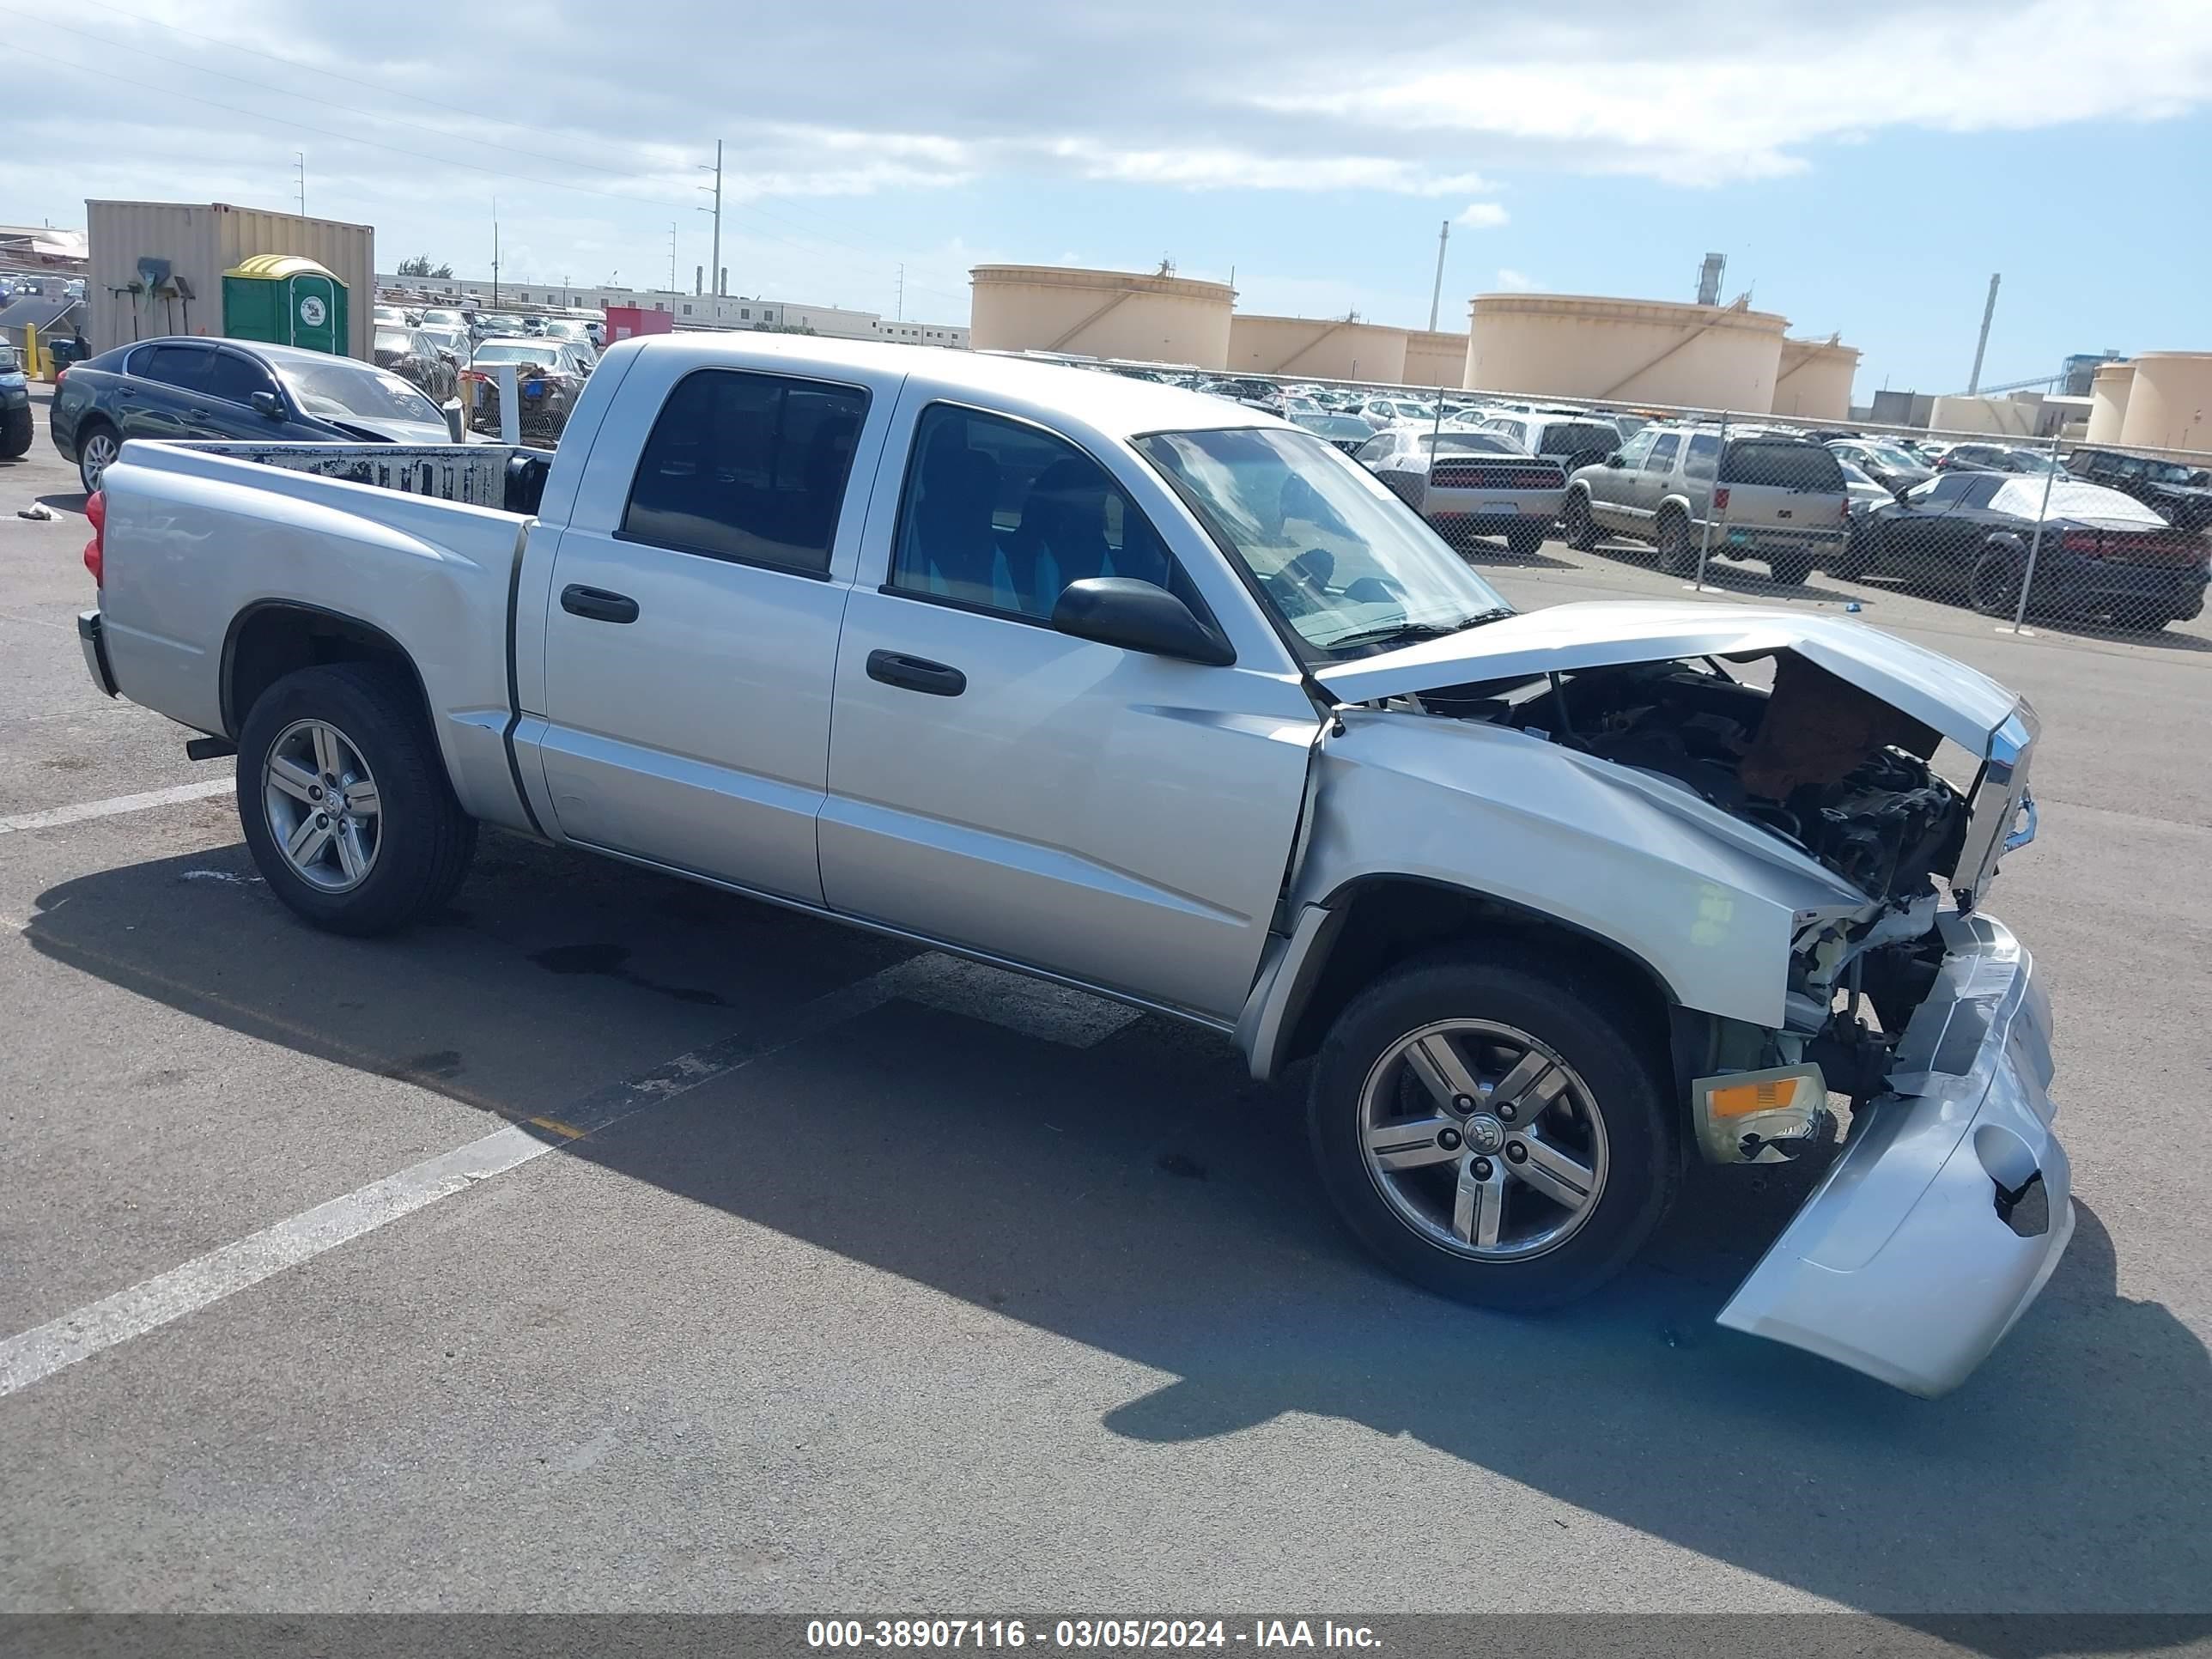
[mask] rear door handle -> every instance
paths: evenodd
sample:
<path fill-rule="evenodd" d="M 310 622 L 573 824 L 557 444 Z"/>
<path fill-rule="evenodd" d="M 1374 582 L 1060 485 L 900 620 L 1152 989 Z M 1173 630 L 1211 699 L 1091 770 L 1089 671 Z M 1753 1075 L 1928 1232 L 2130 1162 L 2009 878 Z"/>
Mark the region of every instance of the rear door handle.
<path fill-rule="evenodd" d="M 886 650 L 871 651 L 866 663 L 868 677 L 881 683 L 929 695 L 956 697 L 963 692 L 967 683 L 963 672 L 945 665 Z"/>
<path fill-rule="evenodd" d="M 619 593 L 581 585 L 572 584 L 563 588 L 560 601 L 564 611 L 586 618 L 621 624 L 633 623 L 639 616 L 639 606 L 634 599 Z"/>

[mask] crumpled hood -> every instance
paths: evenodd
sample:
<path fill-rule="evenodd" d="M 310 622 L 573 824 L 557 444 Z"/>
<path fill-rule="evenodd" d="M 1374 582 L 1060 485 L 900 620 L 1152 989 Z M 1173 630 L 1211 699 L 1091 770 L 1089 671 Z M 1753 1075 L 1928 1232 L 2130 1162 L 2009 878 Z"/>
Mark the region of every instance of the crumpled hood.
<path fill-rule="evenodd" d="M 1729 658 L 1792 651 L 1979 755 L 2019 702 L 2017 696 L 1984 674 L 1937 653 L 1845 617 L 1789 610 L 1669 601 L 1600 601 L 1568 604 L 1522 613 L 1443 638 L 1315 670 L 1315 677 L 1342 702 L 1364 702 L 1466 683 L 1668 659 Z"/>

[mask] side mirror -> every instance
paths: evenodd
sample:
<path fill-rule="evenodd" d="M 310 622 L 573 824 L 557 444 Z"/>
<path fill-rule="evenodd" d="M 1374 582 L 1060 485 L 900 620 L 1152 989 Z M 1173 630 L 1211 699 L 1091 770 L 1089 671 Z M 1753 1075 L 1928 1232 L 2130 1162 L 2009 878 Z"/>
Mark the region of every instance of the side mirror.
<path fill-rule="evenodd" d="M 282 399 L 276 392 L 264 389 L 253 392 L 250 397 L 250 407 L 258 415 L 272 420 L 283 418 L 286 413 Z"/>
<path fill-rule="evenodd" d="M 1620 469 L 1625 466 L 1624 456 L 1617 451 L 1605 456 L 1603 465 L 1609 468 Z"/>
<path fill-rule="evenodd" d="M 1131 578 L 1098 577 L 1079 580 L 1064 587 L 1053 610 L 1050 624 L 1060 633 L 1132 650 L 1208 665 L 1226 666 L 1237 660 L 1231 643 L 1200 623 L 1183 602 L 1156 584 Z"/>

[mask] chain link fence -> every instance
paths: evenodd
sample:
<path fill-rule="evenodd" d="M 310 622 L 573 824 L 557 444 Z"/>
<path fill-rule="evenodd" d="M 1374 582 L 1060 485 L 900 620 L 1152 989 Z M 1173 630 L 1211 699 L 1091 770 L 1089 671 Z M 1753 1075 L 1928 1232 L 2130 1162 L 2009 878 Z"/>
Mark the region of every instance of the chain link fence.
<path fill-rule="evenodd" d="M 1597 593 L 1710 593 L 1759 604 L 1823 605 L 1893 622 L 1985 619 L 1999 628 L 2138 639 L 2170 633 L 2176 646 L 2212 650 L 2203 601 L 2212 563 L 2212 453 L 2126 448 L 2062 433 L 2017 435 L 1553 398 L 1291 376 L 1226 374 L 1085 361 L 1081 366 L 1176 381 L 1286 416 L 1355 456 L 1474 562 L 1525 580 Z"/>

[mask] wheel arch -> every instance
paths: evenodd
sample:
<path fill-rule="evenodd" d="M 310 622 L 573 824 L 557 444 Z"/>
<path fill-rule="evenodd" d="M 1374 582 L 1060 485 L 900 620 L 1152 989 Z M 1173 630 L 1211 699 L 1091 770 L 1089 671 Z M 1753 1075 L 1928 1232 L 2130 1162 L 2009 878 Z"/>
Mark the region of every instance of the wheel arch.
<path fill-rule="evenodd" d="M 394 638 L 374 625 L 343 612 L 290 599 L 270 599 L 252 603 L 237 612 L 226 632 L 220 665 L 221 710 L 225 735 L 235 742 L 255 702 L 272 684 L 299 669 L 345 661 L 389 662 L 404 669 L 428 729 L 435 730 L 427 686 L 411 655 Z"/>
<path fill-rule="evenodd" d="M 1255 990 L 1255 1006 L 1238 1029 L 1254 1077 L 1265 1080 L 1317 1050 L 1334 1020 L 1360 991 L 1392 966 L 1442 946 L 1486 940 L 1540 947 L 1580 974 L 1616 988 L 1644 1036 L 1667 1055 L 1672 1073 L 1681 1073 L 1677 1057 L 1710 1018 L 1686 1009 L 1677 991 L 1653 963 L 1607 936 L 1547 912 L 1466 885 L 1404 874 L 1365 874 L 1349 879 L 1307 910 L 1272 970 Z"/>

